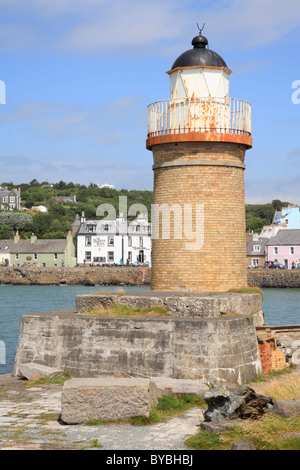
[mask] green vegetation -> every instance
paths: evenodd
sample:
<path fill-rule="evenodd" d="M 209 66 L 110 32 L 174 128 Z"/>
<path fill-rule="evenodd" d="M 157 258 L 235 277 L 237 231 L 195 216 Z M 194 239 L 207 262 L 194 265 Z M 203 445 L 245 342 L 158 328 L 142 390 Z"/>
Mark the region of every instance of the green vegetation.
<path fill-rule="evenodd" d="M 300 450 L 300 439 L 298 435 L 300 420 L 299 416 L 287 419 L 274 414 L 265 415 L 265 416 L 259 420 L 250 421 L 246 420 L 241 424 L 238 425 L 234 424 L 225 431 L 214 433 L 202 430 L 194 436 L 187 439 L 185 443 L 190 449 L 197 450 L 229 450 L 234 442 L 245 440 L 251 440 L 258 450 Z"/>
<path fill-rule="evenodd" d="M 147 308 L 136 308 L 128 307 L 125 305 L 114 303 L 108 309 L 102 308 L 96 308 L 92 307 L 88 309 L 85 313 L 85 315 L 100 316 L 119 316 L 140 317 L 148 317 L 169 316 L 165 308 L 158 306 L 151 307 Z"/>
<path fill-rule="evenodd" d="M 291 203 L 287 202 L 283 202 L 279 200 L 274 200 L 270 203 L 266 204 L 246 204 L 246 229 L 247 231 L 251 230 L 255 232 L 260 232 L 263 226 L 271 224 L 273 220 L 276 209 L 280 211 L 284 207 L 288 206 Z"/>
<path fill-rule="evenodd" d="M 263 294 L 261 288 L 257 286 L 252 287 L 248 286 L 244 286 L 246 287 L 238 288 L 233 288 L 228 291 L 228 292 L 237 293 L 257 294 L 260 294 L 263 300 Z"/>
<path fill-rule="evenodd" d="M 36 179 L 27 184 L 15 185 L 14 183 L 2 182 L 0 186 L 5 187 L 11 190 L 18 186 L 21 191 L 21 203 L 23 208 L 31 209 L 34 206 L 42 205 L 48 208 L 48 213 L 34 212 L 26 213 L 15 210 L 9 213 L 6 211 L 0 212 L 0 238 L 13 238 L 15 231 L 19 229 L 21 236 L 28 239 L 33 232 L 38 238 L 51 239 L 65 238 L 70 226 L 74 221 L 77 214 L 81 216 L 82 212 L 85 212 L 86 219 L 96 219 L 101 218 L 96 216 L 96 211 L 99 205 L 104 204 L 111 204 L 116 210 L 116 215 L 118 215 L 119 201 L 119 197 L 126 196 L 128 208 L 134 204 L 138 203 L 144 205 L 147 210 L 149 219 L 151 219 L 151 206 L 153 199 L 152 191 L 146 191 L 130 190 L 123 189 L 119 191 L 114 189 L 106 188 L 100 188 L 96 185 L 92 183 L 88 186 L 61 181 L 58 183 L 50 185 L 46 182 L 39 183 Z M 66 197 L 68 196 L 76 196 L 76 203 L 72 202 L 61 202 L 54 199 L 57 197 Z M 8 216 L 11 220 L 6 220 Z"/>
<path fill-rule="evenodd" d="M 66 382 L 65 381 L 71 379 L 70 374 L 65 373 L 65 374 L 58 375 L 50 377 L 40 377 L 40 378 L 28 381 L 27 388 L 38 385 L 51 384 L 55 384 L 62 385 Z"/>

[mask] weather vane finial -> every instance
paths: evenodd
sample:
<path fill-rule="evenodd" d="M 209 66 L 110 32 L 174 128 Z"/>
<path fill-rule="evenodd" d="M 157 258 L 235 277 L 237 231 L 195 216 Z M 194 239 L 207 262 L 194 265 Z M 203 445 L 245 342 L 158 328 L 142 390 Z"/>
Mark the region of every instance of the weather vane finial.
<path fill-rule="evenodd" d="M 204 29 L 205 23 L 203 25 L 201 29 L 200 28 L 197 22 L 197 26 L 201 36 L 202 34 L 202 30 Z"/>

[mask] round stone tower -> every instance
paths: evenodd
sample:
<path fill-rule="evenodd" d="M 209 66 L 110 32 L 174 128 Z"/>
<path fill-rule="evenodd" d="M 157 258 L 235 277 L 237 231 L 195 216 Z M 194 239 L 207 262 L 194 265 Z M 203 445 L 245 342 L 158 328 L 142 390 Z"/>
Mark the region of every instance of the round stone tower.
<path fill-rule="evenodd" d="M 244 159 L 246 150 L 252 148 L 251 129 L 251 105 L 246 101 L 229 98 L 229 77 L 231 73 L 224 60 L 215 52 L 209 49 L 207 40 L 201 33 L 191 41 L 194 47 L 179 56 L 168 73 L 170 78 L 170 99 L 151 103 L 148 108 L 148 125 L 147 148 L 153 152 L 154 186 L 152 264 L 151 290 L 166 291 L 221 292 L 247 286 L 246 238 L 245 231 Z"/>

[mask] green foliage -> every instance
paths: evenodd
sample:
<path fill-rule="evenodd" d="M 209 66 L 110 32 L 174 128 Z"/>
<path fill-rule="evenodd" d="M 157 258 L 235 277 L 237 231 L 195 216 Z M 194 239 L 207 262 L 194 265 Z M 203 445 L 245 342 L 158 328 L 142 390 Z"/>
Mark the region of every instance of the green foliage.
<path fill-rule="evenodd" d="M 13 236 L 13 232 L 11 227 L 7 225 L 0 225 L 0 239 L 9 239 Z"/>
<path fill-rule="evenodd" d="M 0 213 L 0 225 L 10 226 L 13 230 L 18 230 L 23 229 L 26 225 L 31 223 L 33 219 L 30 215 L 21 212 L 9 211 L 5 211 Z"/>
<path fill-rule="evenodd" d="M 119 197 L 126 196 L 128 209 L 134 204 L 143 204 L 148 213 L 149 221 L 151 218 L 151 207 L 153 200 L 153 196 L 152 191 L 140 191 L 134 190 L 130 191 L 125 189 L 119 191 L 111 188 L 100 188 L 96 185 L 92 183 L 88 186 L 63 181 L 50 185 L 46 182 L 40 183 L 35 179 L 27 183 L 20 184 L 22 206 L 29 209 L 33 206 L 43 205 L 48 208 L 48 213 L 32 213 L 31 220 L 27 219 L 23 224 L 23 216 L 27 217 L 27 214 L 22 213 L 15 211 L 9 214 L 18 214 L 14 223 L 5 221 L 7 216 L 0 214 L 3 218 L 2 222 L 0 216 L 0 225 L 6 225 L 11 228 L 12 233 L 9 235 L 7 230 L 0 232 L 0 238 L 4 232 L 6 238 L 11 238 L 16 230 L 21 230 L 22 237 L 29 238 L 32 232 L 39 238 L 65 238 L 71 224 L 74 222 L 76 215 L 85 212 L 86 219 L 99 219 L 96 214 L 98 206 L 102 204 L 110 204 L 116 209 L 116 215 L 119 215 Z M 66 202 L 64 203 L 56 201 L 55 197 L 70 196 L 76 196 L 76 203 Z M 12 189 L 17 186 L 13 183 L 6 182 L 1 185 Z M 3 212 L 3 214 L 8 214 L 8 210 Z"/>
<path fill-rule="evenodd" d="M 246 230 L 249 231 L 260 232 L 263 226 L 271 224 L 273 221 L 276 210 L 280 210 L 290 204 L 289 202 L 283 202 L 277 199 L 272 201 L 272 203 L 264 204 L 247 204 L 245 209 L 246 215 Z"/>

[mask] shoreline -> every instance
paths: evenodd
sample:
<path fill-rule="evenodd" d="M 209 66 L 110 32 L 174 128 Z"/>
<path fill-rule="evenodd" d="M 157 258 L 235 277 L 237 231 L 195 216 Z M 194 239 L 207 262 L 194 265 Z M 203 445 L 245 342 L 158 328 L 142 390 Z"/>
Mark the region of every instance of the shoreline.
<path fill-rule="evenodd" d="M 0 285 L 83 285 L 87 286 L 116 285 L 133 286 L 150 285 L 151 281 L 151 268 L 140 266 L 135 267 L 123 266 L 101 267 L 96 266 L 60 267 L 24 267 L 4 266 L 0 268 Z M 286 270 L 257 268 L 257 269 L 247 269 L 248 283 L 248 287 L 273 288 L 300 288 L 300 270 Z"/>

